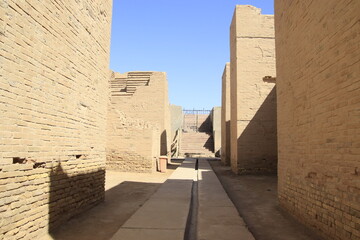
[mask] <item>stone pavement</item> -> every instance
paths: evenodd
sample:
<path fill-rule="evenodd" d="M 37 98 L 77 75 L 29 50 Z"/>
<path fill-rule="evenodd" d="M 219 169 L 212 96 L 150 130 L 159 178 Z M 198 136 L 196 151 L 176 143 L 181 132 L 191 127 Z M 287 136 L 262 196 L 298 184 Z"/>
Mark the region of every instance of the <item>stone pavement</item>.
<path fill-rule="evenodd" d="M 112 240 L 164 240 L 172 239 L 173 240 L 183 240 L 191 201 L 191 193 L 193 182 L 195 175 L 195 160 L 185 160 L 159 189 L 120 229 L 111 239 Z"/>
<path fill-rule="evenodd" d="M 172 162 L 167 172 L 163 173 L 156 172 L 151 174 L 145 173 L 126 173 L 106 170 L 105 198 L 104 202 L 85 212 L 73 218 L 58 228 L 50 234 L 42 237 L 41 240 L 109 240 L 127 220 L 150 198 L 167 178 L 172 174 L 179 163 Z"/>
<path fill-rule="evenodd" d="M 323 239 L 306 227 L 301 224 L 286 212 L 282 210 L 279 205 L 277 193 L 277 177 L 274 175 L 237 175 L 232 172 L 230 166 L 223 166 L 220 161 L 209 161 L 211 166 L 219 179 L 223 187 L 241 215 L 246 223 L 249 229 L 257 240 L 314 240 Z"/>
<path fill-rule="evenodd" d="M 165 174 L 157 173 L 150 174 L 126 173 L 107 171 L 106 176 L 106 201 L 74 218 L 50 234 L 40 239 L 43 240 L 145 240 L 216 240 L 231 240 L 235 239 L 248 240 L 254 239 L 247 229 L 244 222 L 239 216 L 237 211 L 224 190 L 206 159 L 199 159 L 198 170 L 195 171 L 196 159 L 187 159 L 180 165 L 174 161 L 169 165 L 170 169 Z"/>
<path fill-rule="evenodd" d="M 254 240 L 254 238 L 247 228 L 243 220 L 239 215 L 237 210 L 229 198 L 207 160 L 199 160 L 198 181 L 198 220 L 197 239 L 204 240 L 233 240 L 237 239 L 246 240 Z"/>
<path fill-rule="evenodd" d="M 253 236 L 247 229 L 244 222 L 239 215 L 210 166 L 207 160 L 201 158 L 198 163 L 198 170 L 195 170 L 195 159 L 187 159 L 183 163 L 145 204 L 132 216 L 128 220 L 111 239 L 112 240 L 177 240 L 190 239 L 213 240 L 233 240 L 237 239 L 248 240 L 254 240 Z"/>

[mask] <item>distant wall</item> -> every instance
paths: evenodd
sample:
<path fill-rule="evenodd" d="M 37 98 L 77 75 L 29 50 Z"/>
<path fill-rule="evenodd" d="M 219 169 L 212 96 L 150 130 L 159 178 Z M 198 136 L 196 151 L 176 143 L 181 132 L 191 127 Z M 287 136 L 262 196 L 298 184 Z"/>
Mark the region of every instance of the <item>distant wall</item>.
<path fill-rule="evenodd" d="M 276 25 L 278 120 L 279 154 L 279 198 L 280 204 L 302 222 L 318 231 L 327 239 L 360 239 L 360 69 L 359 63 L 360 49 L 359 21 L 360 0 L 339 0 L 317 1 L 306 0 L 299 2 L 283 0 L 275 0 Z"/>
<path fill-rule="evenodd" d="M 231 61 L 230 65 L 231 105 L 231 119 L 230 124 L 231 138 L 230 142 L 231 146 L 231 162 L 232 170 L 237 173 L 251 173 L 276 172 L 277 164 L 276 106 L 276 95 L 274 83 L 267 83 L 263 81 L 263 76 L 276 76 L 275 65 L 274 15 L 262 15 L 260 9 L 247 5 L 238 5 L 236 7 L 230 31 L 230 37 Z"/>
<path fill-rule="evenodd" d="M 195 111 L 188 110 L 184 111 L 183 131 L 181 135 L 180 152 L 180 156 L 194 156 L 213 157 L 214 155 L 213 148 L 214 150 L 214 143 L 212 135 L 212 124 L 210 115 L 211 111 L 205 110 L 193 110 Z"/>
<path fill-rule="evenodd" d="M 216 156 L 218 156 L 220 155 L 221 145 L 221 107 L 214 107 L 211 112 L 212 131 L 213 135 L 214 143 L 214 152 Z"/>
<path fill-rule="evenodd" d="M 230 165 L 230 112 L 231 108 L 230 103 L 230 63 L 226 63 L 222 77 L 222 95 L 221 118 L 221 159 L 222 163 L 226 165 Z"/>
<path fill-rule="evenodd" d="M 171 139 L 170 137 L 171 143 L 171 148 L 172 156 L 174 157 L 178 157 L 181 138 L 182 129 L 183 121 L 183 111 L 181 106 L 171 105 L 170 105 L 171 125 Z"/>
<path fill-rule="evenodd" d="M 161 72 L 130 72 L 125 74 L 114 73 L 111 83 L 111 97 L 108 118 L 108 135 L 112 137 L 108 140 L 107 157 L 107 168 L 112 169 L 128 171 L 145 172 L 150 172 L 155 170 L 154 166 L 159 155 L 165 155 L 170 154 L 170 139 L 171 135 L 170 118 L 170 112 L 166 74 Z M 157 134 L 157 138 L 152 142 L 152 136 Z M 161 144 L 156 147 L 157 143 Z M 152 150 L 157 148 L 158 151 Z"/>
<path fill-rule="evenodd" d="M 109 109 L 108 118 L 107 156 L 107 161 L 106 165 L 108 169 L 116 170 L 126 172 L 152 172 L 156 171 L 156 161 L 160 154 L 160 131 L 157 125 L 153 125 L 147 122 L 137 119 L 129 118 L 126 114 L 113 107 Z"/>
<path fill-rule="evenodd" d="M 0 239 L 38 239 L 44 234 L 75 215 L 102 201 L 104 196 L 106 121 L 108 94 L 110 33 L 112 1 L 45 1 L 40 4 L 33 1 L 8 1 L 0 3 L 1 43 L 0 53 L 1 57 L 0 108 L 1 113 L 0 130 Z"/>

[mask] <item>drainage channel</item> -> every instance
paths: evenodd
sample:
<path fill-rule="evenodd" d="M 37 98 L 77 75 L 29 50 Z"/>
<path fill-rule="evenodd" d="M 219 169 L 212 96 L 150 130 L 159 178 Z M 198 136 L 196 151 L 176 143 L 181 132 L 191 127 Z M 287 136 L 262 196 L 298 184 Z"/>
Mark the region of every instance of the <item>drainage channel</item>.
<path fill-rule="evenodd" d="M 195 175 L 193 182 L 192 189 L 190 207 L 185 230 L 184 239 L 185 240 L 197 240 L 197 226 L 198 206 L 198 170 L 199 160 L 200 159 L 196 158 L 195 167 L 196 172 Z"/>

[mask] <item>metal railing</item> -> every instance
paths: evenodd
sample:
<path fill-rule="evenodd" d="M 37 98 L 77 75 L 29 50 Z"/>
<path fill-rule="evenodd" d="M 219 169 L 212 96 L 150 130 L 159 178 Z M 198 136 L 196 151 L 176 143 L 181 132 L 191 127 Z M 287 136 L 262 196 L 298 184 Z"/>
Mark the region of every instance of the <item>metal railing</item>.
<path fill-rule="evenodd" d="M 183 132 L 201 132 L 203 131 L 207 132 L 211 128 L 209 125 L 209 119 L 211 111 L 212 110 L 204 110 L 206 109 L 201 110 L 197 110 L 193 109 L 194 110 L 183 110 Z"/>
<path fill-rule="evenodd" d="M 190 110 L 185 110 L 184 108 L 183 113 L 186 114 L 197 114 L 195 115 L 202 114 L 210 114 L 211 112 L 211 110 L 204 110 L 206 109 L 200 110 L 194 110 L 196 109 Z"/>

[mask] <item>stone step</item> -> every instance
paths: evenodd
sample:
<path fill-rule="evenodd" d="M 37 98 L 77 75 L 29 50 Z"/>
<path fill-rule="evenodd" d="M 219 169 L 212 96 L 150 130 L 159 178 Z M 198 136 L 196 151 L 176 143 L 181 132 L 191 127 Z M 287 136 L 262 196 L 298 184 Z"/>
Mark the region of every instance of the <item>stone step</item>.
<path fill-rule="evenodd" d="M 188 147 L 190 148 L 182 148 L 181 147 L 180 152 L 213 152 L 207 148 L 194 148 Z"/>
<path fill-rule="evenodd" d="M 193 146 L 195 148 L 201 147 L 205 147 L 212 146 L 213 142 L 202 142 L 196 141 L 198 142 L 183 142 L 179 145 L 184 146 L 189 146 L 189 147 Z"/>

